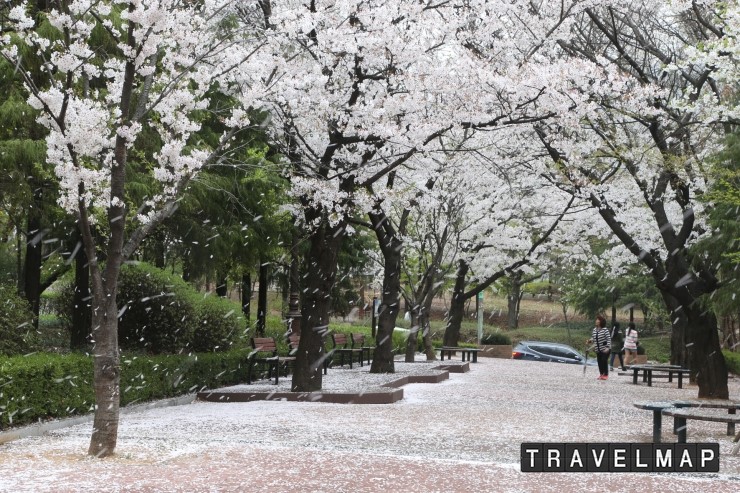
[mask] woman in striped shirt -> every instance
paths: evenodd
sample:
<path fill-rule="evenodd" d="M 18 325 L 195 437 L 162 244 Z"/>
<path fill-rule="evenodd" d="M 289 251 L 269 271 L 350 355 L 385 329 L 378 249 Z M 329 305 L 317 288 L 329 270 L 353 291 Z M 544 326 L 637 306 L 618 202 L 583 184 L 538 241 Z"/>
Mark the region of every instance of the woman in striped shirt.
<path fill-rule="evenodd" d="M 598 314 L 595 321 L 595 326 L 592 332 L 592 338 L 587 341 L 590 344 L 594 345 L 597 356 L 597 361 L 600 374 L 598 378 L 600 380 L 608 380 L 608 361 L 610 353 L 611 340 L 609 331 L 606 327 L 606 321 L 604 317 Z"/>

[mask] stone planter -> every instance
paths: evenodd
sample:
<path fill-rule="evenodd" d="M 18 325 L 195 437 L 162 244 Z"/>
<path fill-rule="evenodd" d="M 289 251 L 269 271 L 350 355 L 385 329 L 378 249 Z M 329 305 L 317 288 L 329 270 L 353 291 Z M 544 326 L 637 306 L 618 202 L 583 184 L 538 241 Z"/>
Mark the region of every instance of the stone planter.
<path fill-rule="evenodd" d="M 512 345 L 511 344 L 507 345 L 480 345 L 481 350 L 478 354 L 479 357 L 486 357 L 501 358 L 510 359 L 512 356 Z"/>

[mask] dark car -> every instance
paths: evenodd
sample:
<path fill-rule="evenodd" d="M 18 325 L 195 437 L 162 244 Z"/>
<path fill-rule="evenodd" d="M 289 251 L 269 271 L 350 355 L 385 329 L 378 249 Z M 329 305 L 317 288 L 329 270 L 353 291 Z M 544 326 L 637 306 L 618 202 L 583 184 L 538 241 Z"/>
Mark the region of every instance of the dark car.
<path fill-rule="evenodd" d="M 522 341 L 512 350 L 512 359 L 529 360 L 533 361 L 554 362 L 576 364 L 584 364 L 584 355 L 570 346 L 564 344 L 547 342 L 533 341 Z M 596 365 L 595 356 L 588 358 L 587 365 Z"/>

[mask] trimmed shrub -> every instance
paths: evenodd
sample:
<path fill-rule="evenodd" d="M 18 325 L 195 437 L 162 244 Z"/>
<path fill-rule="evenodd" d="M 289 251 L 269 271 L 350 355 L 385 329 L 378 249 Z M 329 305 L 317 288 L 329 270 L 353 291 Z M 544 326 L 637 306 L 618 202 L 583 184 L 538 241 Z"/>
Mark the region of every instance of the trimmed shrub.
<path fill-rule="evenodd" d="M 511 345 L 512 343 L 511 338 L 506 334 L 499 332 L 493 332 L 495 333 L 484 334 L 481 340 L 481 345 Z"/>
<path fill-rule="evenodd" d="M 210 295 L 204 296 L 179 277 L 144 263 L 125 265 L 121 272 L 118 297 L 122 312 L 119 322 L 119 342 L 123 349 L 142 349 L 152 354 L 222 351 L 230 349 L 238 340 L 243 319 L 238 304 Z"/>
<path fill-rule="evenodd" d="M 37 349 L 36 333 L 33 328 L 33 315 L 26 300 L 18 296 L 14 287 L 4 285 L 0 285 L 0 354 L 7 356 L 27 353 Z"/>
<path fill-rule="evenodd" d="M 165 353 L 190 352 L 197 321 L 193 301 L 196 297 L 192 288 L 180 278 L 143 263 L 124 265 L 121 271 L 119 281 L 118 301 L 121 308 L 119 323 L 119 344 L 123 350 L 142 349 L 155 354 Z"/>
<path fill-rule="evenodd" d="M 232 345 L 239 341 L 242 332 L 243 318 L 238 306 L 228 300 L 213 296 L 202 297 L 198 295 L 199 299 L 194 303 L 195 313 L 197 324 L 195 328 L 192 347 L 195 352 L 223 351 L 231 349 Z"/>
<path fill-rule="evenodd" d="M 43 420 L 86 414 L 94 410 L 93 371 L 92 356 L 79 354 L 58 355 L 46 354 L 35 354 L 27 357 L 0 357 L 0 429 L 10 426 L 19 426 Z M 122 355 L 121 360 L 121 405 L 188 394 L 198 391 L 232 385 L 245 381 L 246 373 L 245 363 L 248 350 L 235 350 L 226 353 L 212 354 L 142 356 Z"/>

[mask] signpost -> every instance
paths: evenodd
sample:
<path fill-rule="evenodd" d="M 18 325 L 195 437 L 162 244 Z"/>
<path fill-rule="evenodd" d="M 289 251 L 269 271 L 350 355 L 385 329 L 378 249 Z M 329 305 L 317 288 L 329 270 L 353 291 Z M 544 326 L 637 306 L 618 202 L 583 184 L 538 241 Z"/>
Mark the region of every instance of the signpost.
<path fill-rule="evenodd" d="M 477 314 L 478 327 L 477 328 L 478 342 L 480 345 L 483 335 L 483 295 L 484 297 L 483 291 L 478 293 L 476 298 Z"/>

